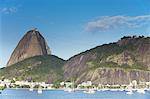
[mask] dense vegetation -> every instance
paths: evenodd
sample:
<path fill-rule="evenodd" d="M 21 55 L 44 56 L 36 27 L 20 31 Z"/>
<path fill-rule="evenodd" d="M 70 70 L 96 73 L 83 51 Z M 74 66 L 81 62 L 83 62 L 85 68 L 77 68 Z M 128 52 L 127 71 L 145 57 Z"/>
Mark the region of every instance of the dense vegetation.
<path fill-rule="evenodd" d="M 134 69 L 135 70 L 139 70 L 150 71 L 150 67 L 146 64 L 150 64 L 150 61 L 144 61 L 146 60 L 150 60 L 150 55 L 149 51 L 150 45 L 150 37 L 142 37 L 144 36 L 137 37 L 133 36 L 133 37 L 128 36 L 122 38 L 117 42 L 102 45 L 86 51 L 74 56 L 70 58 L 67 62 L 57 57 L 52 55 L 44 56 L 38 56 L 30 58 L 27 59 L 23 61 L 13 65 L 12 66 L 0 69 L 0 79 L 7 78 L 7 79 L 11 79 L 15 78 L 18 80 L 38 81 L 42 81 L 50 83 L 54 83 L 57 85 L 53 87 L 55 87 L 59 84 L 58 82 L 67 80 L 69 79 L 70 81 L 78 79 L 82 73 L 91 71 L 91 70 L 95 71 L 99 68 L 120 68 L 126 70 L 130 70 Z M 66 73 L 64 73 L 63 69 L 65 69 Z M 90 58 L 94 56 L 96 58 Z M 83 68 L 80 67 L 85 67 Z"/>
<path fill-rule="evenodd" d="M 15 79 L 20 80 L 37 81 L 44 81 L 48 83 L 55 82 L 57 82 L 62 81 L 63 77 L 63 72 L 62 68 L 65 62 L 65 61 L 57 57 L 52 55 L 47 55 L 49 56 L 37 56 L 30 58 L 27 59 L 23 61 L 8 67 L 4 68 L 3 67 L 0 71 L 0 75 L 1 79 L 4 78 L 10 79 L 17 78 Z"/>
<path fill-rule="evenodd" d="M 76 56 L 87 55 L 85 54 L 90 53 L 91 55 L 96 53 L 96 59 L 88 61 L 88 62 L 85 63 L 92 66 L 91 67 L 93 69 L 95 69 L 100 67 L 105 68 L 118 68 L 129 69 L 133 69 L 144 70 L 149 71 L 148 67 L 146 66 L 141 62 L 137 58 L 141 58 L 143 56 L 140 56 L 138 51 L 139 47 L 145 45 L 143 44 L 147 44 L 148 47 L 150 47 L 150 37 L 138 36 L 140 37 L 132 36 L 125 36 L 122 38 L 117 42 L 110 43 L 108 44 L 104 44 L 96 47 L 92 49 L 86 51 L 74 56 L 69 59 L 76 57 Z M 106 59 L 110 56 L 114 55 L 113 59 L 114 58 L 118 57 L 117 56 L 117 55 L 125 53 L 126 51 L 127 53 L 127 55 L 123 56 L 125 58 L 126 56 L 130 56 L 132 61 L 134 62 L 132 63 L 134 64 L 130 65 L 127 63 L 119 65 L 118 63 L 108 60 Z M 126 61 L 125 59 L 121 61 Z M 143 50 L 144 52 L 144 47 Z"/>
<path fill-rule="evenodd" d="M 149 37 L 145 38 L 143 37 L 145 36 L 140 36 L 136 38 L 134 35 L 133 37 L 127 36 L 129 37 L 125 37 L 121 38 L 121 42 L 123 42 L 123 40 L 128 43 L 126 43 L 121 45 L 118 44 L 118 42 L 114 43 L 106 44 L 97 47 L 92 50 L 94 53 L 97 53 L 97 58 L 93 61 L 92 62 L 93 66 L 94 66 L 93 68 L 103 67 L 116 68 L 133 69 L 146 70 L 146 71 L 149 69 L 140 62 L 135 58 L 140 57 L 141 57 L 138 52 L 137 49 L 138 49 L 140 45 L 142 45 L 146 43 L 150 43 L 150 39 Z M 120 54 L 126 51 L 127 51 L 128 51 L 128 53 L 134 63 L 131 65 L 130 65 L 127 63 L 120 65 L 116 63 L 111 61 L 107 62 L 106 59 L 107 58 L 112 55 L 116 55 L 116 56 L 113 57 L 117 57 L 118 54 Z M 126 57 L 125 55 L 124 57 Z M 122 61 L 124 61 L 123 59 Z"/>

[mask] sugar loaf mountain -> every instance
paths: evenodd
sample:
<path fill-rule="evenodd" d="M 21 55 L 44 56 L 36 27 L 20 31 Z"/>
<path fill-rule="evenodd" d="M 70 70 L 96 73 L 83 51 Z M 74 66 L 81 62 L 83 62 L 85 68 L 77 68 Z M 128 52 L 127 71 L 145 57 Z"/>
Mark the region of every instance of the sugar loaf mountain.
<path fill-rule="evenodd" d="M 51 51 L 46 42 L 46 41 L 39 31 L 35 30 L 29 30 L 20 41 L 15 49 L 12 54 L 8 62 L 6 67 L 0 69 L 0 79 L 4 78 L 11 79 L 15 78 L 19 80 L 38 81 L 43 81 L 49 83 L 64 81 L 69 81 L 73 80 L 77 83 L 81 83 L 87 81 L 92 81 L 92 83 L 97 84 L 101 83 L 102 84 L 128 84 L 135 79 L 137 82 L 142 81 L 150 81 L 150 37 L 138 36 L 140 37 L 132 36 L 126 36 L 122 38 L 116 42 L 101 45 L 81 53 L 74 56 L 67 60 L 64 60 L 56 56 L 51 54 Z M 65 50 L 64 53 L 68 53 Z"/>

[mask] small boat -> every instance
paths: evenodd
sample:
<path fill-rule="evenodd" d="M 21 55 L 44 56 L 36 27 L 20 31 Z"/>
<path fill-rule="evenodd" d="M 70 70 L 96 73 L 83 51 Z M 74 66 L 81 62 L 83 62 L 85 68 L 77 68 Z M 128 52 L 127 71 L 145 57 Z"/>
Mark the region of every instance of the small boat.
<path fill-rule="evenodd" d="M 64 91 L 70 92 L 74 92 L 75 90 L 70 88 L 68 89 L 67 89 Z"/>
<path fill-rule="evenodd" d="M 92 89 L 88 89 L 90 90 L 83 91 L 83 93 L 90 94 L 94 94 L 95 92 L 96 91 Z"/>
<path fill-rule="evenodd" d="M 134 91 L 130 90 L 126 92 L 126 94 L 131 95 L 134 93 L 132 92 Z"/>
<path fill-rule="evenodd" d="M 39 88 L 37 92 L 39 93 L 37 94 L 42 94 L 42 88 Z"/>
<path fill-rule="evenodd" d="M 109 91 L 111 90 L 107 88 L 103 88 L 105 89 L 102 89 L 102 91 Z"/>
<path fill-rule="evenodd" d="M 138 89 L 137 92 L 143 94 L 145 94 L 145 90 L 143 89 Z"/>
<path fill-rule="evenodd" d="M 133 86 L 131 82 L 128 87 L 127 85 L 127 87 L 126 92 L 127 90 L 126 94 L 131 95 L 133 94 L 133 90 L 135 90 L 131 87 Z"/>
<path fill-rule="evenodd" d="M 97 91 L 102 91 L 102 89 L 97 89 Z"/>
<path fill-rule="evenodd" d="M 67 85 L 67 88 L 63 91 L 66 91 L 70 93 L 71 92 L 75 92 L 74 81 L 72 80 L 71 88 L 70 89 Z"/>
<path fill-rule="evenodd" d="M 29 90 L 30 91 L 31 91 L 35 90 L 31 87 Z"/>
<path fill-rule="evenodd" d="M 110 89 L 110 91 L 120 91 L 120 89 Z"/>
<path fill-rule="evenodd" d="M 31 82 L 29 91 L 33 91 L 34 89 L 34 84 L 32 83 Z"/>

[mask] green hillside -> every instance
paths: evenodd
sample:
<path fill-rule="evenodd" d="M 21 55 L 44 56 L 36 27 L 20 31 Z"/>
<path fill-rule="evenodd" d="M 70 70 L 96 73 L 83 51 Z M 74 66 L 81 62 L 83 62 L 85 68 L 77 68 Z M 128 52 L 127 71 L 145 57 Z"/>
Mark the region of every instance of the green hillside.
<path fill-rule="evenodd" d="M 25 60 L 11 66 L 4 68 L 0 69 L 0 75 L 1 79 L 4 78 L 10 79 L 15 78 L 18 80 L 39 81 L 49 82 L 47 83 L 62 81 L 63 79 L 63 72 L 62 68 L 65 62 L 65 61 L 53 55 L 48 55 L 46 56 L 36 56 L 31 58 L 25 59 Z"/>
<path fill-rule="evenodd" d="M 98 46 L 94 48 L 81 53 L 72 57 L 70 60 L 73 58 L 77 57 L 75 56 L 80 56 L 88 54 L 91 56 L 93 55 L 97 55 L 95 56 L 96 58 L 94 59 L 90 59 L 85 63 L 92 66 L 96 68 L 101 67 L 119 68 L 130 69 L 137 69 L 142 70 L 149 71 L 150 69 L 148 65 L 149 65 L 150 53 L 150 37 L 141 37 L 143 36 L 137 37 L 133 37 L 127 36 L 122 38 L 117 42 L 110 43 L 108 44 L 104 44 L 100 46 Z M 145 60 L 147 61 L 142 61 Z M 118 63 L 120 62 L 120 64 Z M 120 61 L 119 60 L 120 58 Z"/>
<path fill-rule="evenodd" d="M 0 69 L 0 79 L 7 78 L 7 79 L 11 79 L 15 78 L 18 80 L 38 81 L 42 81 L 50 83 L 54 83 L 56 82 L 70 80 L 74 79 L 76 83 L 81 83 L 85 81 L 91 81 L 95 84 L 100 84 L 98 83 L 107 84 L 128 84 L 133 80 L 141 81 L 146 82 L 144 81 L 149 81 L 150 77 L 150 37 L 146 37 L 140 36 L 141 37 L 136 37 L 132 36 L 134 37 L 124 37 L 119 40 L 119 41 L 107 44 L 101 45 L 76 55 L 70 58 L 69 60 L 65 61 L 53 55 L 41 56 L 32 57 L 25 60 L 14 65 Z"/>
<path fill-rule="evenodd" d="M 149 60 L 150 45 L 150 39 L 149 37 L 145 38 L 143 37 L 139 38 L 125 37 L 119 41 L 114 43 L 106 44 L 97 47 L 91 50 L 89 50 L 93 53 L 97 53 L 97 58 L 90 62 L 96 67 L 94 68 L 101 67 L 106 67 L 117 68 L 132 69 L 136 69 L 148 71 L 150 70 L 149 65 L 148 67 L 149 61 L 144 62 L 146 61 L 143 60 Z M 119 44 L 120 43 L 122 44 Z"/>
<path fill-rule="evenodd" d="M 150 78 L 150 37 L 145 37 L 141 36 L 137 37 L 133 36 L 134 37 L 128 36 L 120 39 L 119 41 L 107 44 L 105 44 L 101 45 L 81 53 L 70 58 L 64 66 L 64 78 L 70 81 L 73 77 L 77 83 L 80 83 L 84 81 L 91 81 L 96 84 L 100 83 L 109 84 L 127 84 L 131 81 L 135 79 L 138 81 L 148 81 Z M 115 80 L 113 79 L 116 78 Z"/>

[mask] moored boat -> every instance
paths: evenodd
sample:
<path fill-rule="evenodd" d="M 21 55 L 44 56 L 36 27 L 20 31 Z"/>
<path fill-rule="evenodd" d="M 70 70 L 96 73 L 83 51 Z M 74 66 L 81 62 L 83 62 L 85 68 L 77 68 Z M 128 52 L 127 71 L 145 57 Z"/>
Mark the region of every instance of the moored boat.
<path fill-rule="evenodd" d="M 33 91 L 35 89 L 31 88 L 30 87 L 29 91 Z"/>
<path fill-rule="evenodd" d="M 92 89 L 88 89 L 88 90 L 83 91 L 83 93 L 90 94 L 94 94 L 95 92 L 96 91 Z"/>
<path fill-rule="evenodd" d="M 138 89 L 137 92 L 143 94 L 145 94 L 145 90 L 143 89 Z"/>
<path fill-rule="evenodd" d="M 134 91 L 130 90 L 126 92 L 126 94 L 131 95 L 134 93 L 132 92 Z"/>
<path fill-rule="evenodd" d="M 42 94 L 42 88 L 38 88 L 38 92 L 37 90 L 38 94 Z"/>

